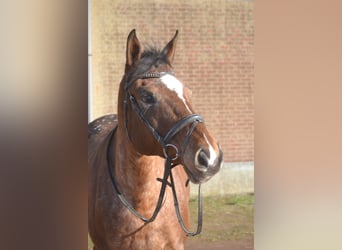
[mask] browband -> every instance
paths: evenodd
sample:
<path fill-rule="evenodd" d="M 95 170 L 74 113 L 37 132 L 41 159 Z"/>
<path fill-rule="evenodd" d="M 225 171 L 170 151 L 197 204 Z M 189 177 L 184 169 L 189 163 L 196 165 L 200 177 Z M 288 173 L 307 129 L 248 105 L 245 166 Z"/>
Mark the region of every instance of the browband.
<path fill-rule="evenodd" d="M 174 76 L 174 73 L 171 71 L 167 71 L 169 72 L 146 72 L 142 74 L 138 75 L 135 77 L 125 85 L 125 90 L 126 90 L 131 87 L 132 83 L 139 79 L 159 78 L 160 78 L 165 75 L 169 74 Z"/>

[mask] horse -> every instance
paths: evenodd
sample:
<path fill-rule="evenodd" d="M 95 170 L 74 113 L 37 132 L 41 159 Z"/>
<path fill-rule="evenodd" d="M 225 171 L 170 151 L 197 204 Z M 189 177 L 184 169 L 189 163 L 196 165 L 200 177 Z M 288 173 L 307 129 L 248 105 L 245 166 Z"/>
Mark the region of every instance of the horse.
<path fill-rule="evenodd" d="M 219 144 L 206 127 L 202 116 L 196 114 L 190 99 L 191 91 L 175 76 L 172 65 L 175 52 L 178 30 L 163 49 L 152 46 L 143 47 L 137 37 L 134 28 L 129 34 L 127 39 L 125 71 L 119 87 L 117 115 L 112 114 L 103 116 L 88 124 L 88 169 L 89 173 L 88 208 L 88 232 L 96 250 L 127 249 L 185 249 L 187 236 L 200 233 L 202 225 L 198 225 L 196 233 L 188 229 L 190 225 L 189 204 L 189 181 L 199 185 L 207 181 L 219 171 L 223 162 L 223 154 Z M 201 219 L 201 205 L 199 204 L 199 219 Z"/>

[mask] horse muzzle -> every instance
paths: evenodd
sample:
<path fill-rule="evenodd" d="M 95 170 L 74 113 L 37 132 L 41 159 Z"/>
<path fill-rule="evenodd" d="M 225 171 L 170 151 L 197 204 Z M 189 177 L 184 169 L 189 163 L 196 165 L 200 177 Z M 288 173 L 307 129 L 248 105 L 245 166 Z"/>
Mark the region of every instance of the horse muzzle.
<path fill-rule="evenodd" d="M 222 164 L 222 152 L 220 148 L 218 154 L 212 151 L 213 152 L 208 152 L 207 150 L 203 149 L 199 149 L 196 154 L 195 159 L 195 167 L 196 167 L 198 171 L 205 173 L 209 172 L 214 174 L 218 172 Z"/>
<path fill-rule="evenodd" d="M 217 173 L 218 173 L 221 168 L 223 164 L 223 154 L 221 148 L 219 148 L 218 152 L 212 151 L 214 150 L 210 150 L 203 148 L 199 148 L 195 155 L 194 163 L 193 167 L 184 167 L 186 172 L 187 172 L 188 176 L 191 181 L 192 182 L 196 184 L 200 183 L 204 183 L 207 181 Z"/>

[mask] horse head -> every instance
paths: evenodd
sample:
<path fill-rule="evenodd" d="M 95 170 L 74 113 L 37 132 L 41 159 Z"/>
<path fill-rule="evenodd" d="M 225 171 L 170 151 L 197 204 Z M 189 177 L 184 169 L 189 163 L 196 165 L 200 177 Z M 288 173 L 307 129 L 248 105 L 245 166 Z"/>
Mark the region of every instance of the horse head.
<path fill-rule="evenodd" d="M 218 172 L 223 162 L 223 157 L 221 149 L 217 141 L 211 134 L 205 125 L 201 116 L 196 114 L 190 99 L 191 91 L 175 76 L 172 66 L 176 46 L 178 31 L 162 50 L 152 47 L 144 50 L 138 39 L 134 29 L 129 34 L 127 41 L 125 74 L 120 86 L 118 103 L 119 125 L 125 128 L 127 136 L 137 152 L 144 155 L 157 155 L 171 160 L 173 165 L 182 164 L 190 180 L 194 183 L 204 183 Z"/>

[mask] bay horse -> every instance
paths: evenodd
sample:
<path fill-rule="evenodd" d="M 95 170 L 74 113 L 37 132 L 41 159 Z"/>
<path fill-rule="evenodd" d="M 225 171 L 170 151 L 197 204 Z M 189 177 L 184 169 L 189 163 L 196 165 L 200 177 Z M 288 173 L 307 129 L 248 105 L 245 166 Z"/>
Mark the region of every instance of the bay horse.
<path fill-rule="evenodd" d="M 189 180 L 196 184 L 204 183 L 220 170 L 223 160 L 222 152 L 218 143 L 207 129 L 201 116 L 196 114 L 190 101 L 190 91 L 175 77 L 172 66 L 176 45 L 178 31 L 162 50 L 151 46 L 144 50 L 137 37 L 135 30 L 131 30 L 127 40 L 125 72 L 119 87 L 118 106 L 118 114 L 100 117 L 88 125 L 88 163 L 89 167 L 88 232 L 94 244 L 94 250 L 128 249 L 185 249 L 186 235 L 196 235 L 202 230 L 199 224 L 196 232 L 189 232 Z M 199 221 L 201 218 L 201 204 L 199 204 Z"/>

